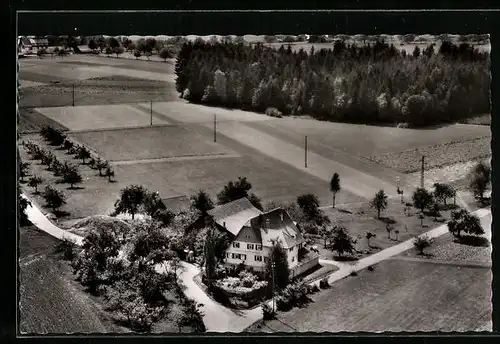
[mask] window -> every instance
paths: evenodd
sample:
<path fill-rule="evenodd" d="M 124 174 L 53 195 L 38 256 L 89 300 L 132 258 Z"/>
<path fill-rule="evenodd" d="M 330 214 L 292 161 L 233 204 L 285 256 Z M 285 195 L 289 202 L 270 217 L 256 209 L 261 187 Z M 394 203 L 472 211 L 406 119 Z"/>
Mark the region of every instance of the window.
<path fill-rule="evenodd" d="M 233 244 L 232 244 L 234 248 L 239 248 L 240 247 L 240 243 L 238 242 L 233 242 Z"/>
<path fill-rule="evenodd" d="M 247 257 L 246 254 L 241 254 L 240 256 L 242 257 L 239 259 L 246 260 Z"/>
<path fill-rule="evenodd" d="M 289 247 L 289 252 L 292 252 L 293 251 L 293 247 L 291 247 L 290 249 Z"/>
<path fill-rule="evenodd" d="M 254 244 L 247 244 L 247 249 L 252 250 L 254 249 Z"/>
<path fill-rule="evenodd" d="M 257 250 L 262 250 L 262 245 L 256 245 L 255 248 Z"/>
<path fill-rule="evenodd" d="M 254 258 L 255 261 L 257 261 L 261 262 L 262 260 L 262 256 L 258 255 L 255 255 Z"/>
<path fill-rule="evenodd" d="M 236 255 L 237 254 L 232 253 L 232 259 L 235 259 Z"/>
<path fill-rule="evenodd" d="M 294 262 L 294 258 L 296 257 L 292 257 L 292 262 Z"/>
<path fill-rule="evenodd" d="M 229 258 L 230 257 L 230 253 L 226 253 L 226 258 Z"/>
<path fill-rule="evenodd" d="M 241 256 L 241 254 L 237 254 L 233 253 L 232 256 L 233 259 L 241 259 L 242 254 Z"/>

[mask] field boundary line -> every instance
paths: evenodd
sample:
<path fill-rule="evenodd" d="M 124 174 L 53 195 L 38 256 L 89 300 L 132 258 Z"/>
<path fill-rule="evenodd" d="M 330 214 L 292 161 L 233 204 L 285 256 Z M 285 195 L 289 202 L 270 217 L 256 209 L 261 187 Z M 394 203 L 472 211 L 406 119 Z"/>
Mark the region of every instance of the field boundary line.
<path fill-rule="evenodd" d="M 112 131 L 128 130 L 135 129 L 144 129 L 156 127 L 163 127 L 180 126 L 177 124 L 154 124 L 152 125 L 131 126 L 125 127 L 111 127 L 107 128 L 87 129 L 83 129 L 69 130 L 68 133 L 83 133 L 91 132 Z"/>
<path fill-rule="evenodd" d="M 243 156 L 236 154 L 228 154 L 222 153 L 220 154 L 198 155 L 187 155 L 171 157 L 160 158 L 146 159 L 122 160 L 115 160 L 117 161 L 109 160 L 110 164 L 117 166 L 122 165 L 126 165 L 154 163 L 170 162 L 190 160 L 204 160 L 224 158 L 239 158 Z"/>
<path fill-rule="evenodd" d="M 456 260 L 445 260 L 431 259 L 411 257 L 401 257 L 396 256 L 388 259 L 391 260 L 398 260 L 414 262 L 422 263 L 426 263 L 440 265 L 447 265 L 468 268 L 486 268 L 491 269 L 493 264 L 489 263 L 471 263 L 463 262 Z"/>

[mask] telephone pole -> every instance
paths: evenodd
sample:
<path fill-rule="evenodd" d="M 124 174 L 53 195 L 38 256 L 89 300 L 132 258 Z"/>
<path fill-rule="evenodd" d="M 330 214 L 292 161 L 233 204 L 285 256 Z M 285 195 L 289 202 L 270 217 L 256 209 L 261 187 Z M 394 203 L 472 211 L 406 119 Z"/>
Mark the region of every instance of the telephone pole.
<path fill-rule="evenodd" d="M 72 89 L 72 105 L 74 108 L 75 104 L 75 85 L 73 82 Z"/>
<path fill-rule="evenodd" d="M 421 188 L 424 188 L 424 176 L 425 156 L 422 156 L 421 161 Z"/>
<path fill-rule="evenodd" d="M 308 167 L 307 162 L 307 136 L 305 136 L 305 168 L 307 168 Z"/>
<path fill-rule="evenodd" d="M 216 135 L 216 114 L 214 114 L 214 134 L 213 132 L 214 136 L 214 141 L 215 143 L 217 138 Z"/>
<path fill-rule="evenodd" d="M 152 99 L 150 102 L 150 126 L 154 125 L 153 124 L 153 116 L 152 103 Z"/>

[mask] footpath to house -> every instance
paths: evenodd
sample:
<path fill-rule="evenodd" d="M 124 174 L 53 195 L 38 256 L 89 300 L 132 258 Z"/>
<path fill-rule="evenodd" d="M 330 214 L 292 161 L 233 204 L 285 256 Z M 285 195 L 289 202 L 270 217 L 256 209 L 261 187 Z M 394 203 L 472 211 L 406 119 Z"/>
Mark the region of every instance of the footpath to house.
<path fill-rule="evenodd" d="M 207 332 L 233 332 L 237 333 L 242 332 L 256 322 L 262 320 L 262 311 L 260 306 L 249 310 L 235 310 L 227 308 L 211 299 L 194 281 L 194 277 L 199 274 L 200 270 L 195 266 L 184 261 L 182 264 L 183 268 L 180 274 L 180 278 L 186 286 L 185 292 L 186 296 L 202 304 L 203 318 Z M 323 264 L 332 264 L 337 265 L 339 269 L 326 277 L 330 284 L 350 275 L 354 271 L 359 271 L 410 249 L 413 248 L 413 239 L 411 239 L 359 260 L 356 264 L 351 265 L 339 263 L 332 260 L 319 260 Z M 26 213 L 30 221 L 38 228 L 59 239 L 69 239 L 81 246 L 83 241 L 82 237 L 62 229 L 53 224 L 43 213 L 37 206 L 32 203 L 26 208 Z M 420 235 L 435 238 L 447 233 L 448 229 L 446 224 L 445 224 Z M 482 218 L 490 214 L 492 210 L 486 209 L 480 209 L 474 212 L 478 217 Z M 159 264 L 155 267 L 158 272 L 165 272 L 165 264 Z M 319 285 L 319 280 L 309 283 L 310 285 Z M 268 300 L 267 304 L 272 307 L 272 300 Z M 24 194 L 22 197 L 28 198 Z"/>

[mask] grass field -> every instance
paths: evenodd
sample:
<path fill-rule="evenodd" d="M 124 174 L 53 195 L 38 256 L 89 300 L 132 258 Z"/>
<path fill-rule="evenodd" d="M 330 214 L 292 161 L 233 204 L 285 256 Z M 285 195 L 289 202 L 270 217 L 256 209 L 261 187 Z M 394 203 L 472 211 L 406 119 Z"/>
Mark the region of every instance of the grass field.
<path fill-rule="evenodd" d="M 54 334 L 120 332 L 126 332 L 125 328 L 115 325 L 102 310 L 102 304 L 82 290 L 81 286 L 73 280 L 73 276 L 68 264 L 61 260 L 54 252 L 54 247 L 59 241 L 33 227 L 22 227 L 18 230 L 20 235 L 19 250 L 19 267 L 20 271 L 19 282 L 19 303 L 20 319 L 19 328 L 21 333 L 32 334 Z"/>
<path fill-rule="evenodd" d="M 235 153 L 220 144 L 213 142 L 213 139 L 199 133 L 188 126 L 176 126 L 166 126 L 104 131 L 97 131 L 74 133 L 70 135 L 74 137 L 80 142 L 91 148 L 109 161 L 126 160 L 155 159 L 184 156 L 197 156 Z"/>
<path fill-rule="evenodd" d="M 190 195 L 202 188 L 214 197 L 229 180 L 235 180 L 240 176 L 246 176 L 253 186 L 252 191 L 264 201 L 295 201 L 297 196 L 311 192 L 315 193 L 323 204 L 330 202 L 331 195 L 326 182 L 270 157 L 259 153 L 237 142 L 221 136 L 215 146 L 217 150 L 227 147 L 242 156 L 212 159 L 198 158 L 166 162 L 123 164 L 115 166 L 115 182 L 109 183 L 106 178 L 98 177 L 98 172 L 86 166 L 81 165 L 80 170 L 84 179 L 81 185 L 82 189 L 68 190 L 66 184 L 55 184 L 68 196 L 67 203 L 61 210 L 71 213 L 64 219 L 80 218 L 93 215 L 110 213 L 121 189 L 131 184 L 140 184 L 151 190 L 158 191 L 162 197 L 170 197 L 182 195 Z M 36 162 L 30 166 L 32 173 L 40 175 L 46 182 L 40 187 L 41 191 L 47 183 L 54 183 L 57 179 L 45 167 Z M 341 203 L 358 202 L 362 199 L 346 191 L 341 191 L 336 200 Z M 209 141 L 210 130 L 201 127 L 199 132 L 189 130 L 189 136 L 199 140 L 205 137 L 205 142 Z M 68 160 L 77 164 L 81 162 L 72 158 L 63 150 L 52 150 L 61 161 Z M 40 195 L 33 195 L 32 189 L 22 186 L 41 206 L 45 205 Z M 39 135 L 27 135 L 22 139 L 44 144 Z M 158 131 L 155 135 L 165 144 L 169 140 Z M 24 149 L 20 148 L 22 161 L 30 161 Z M 136 151 L 139 157 L 144 158 L 148 155 L 140 155 L 141 145 L 137 145 Z M 110 145 L 110 151 L 120 152 L 117 147 Z M 130 158 L 124 150 L 121 157 Z M 162 150 L 158 149 L 151 152 L 160 154 Z M 116 142 L 120 141 L 118 132 L 116 132 Z M 206 146 L 201 145 L 199 149 L 210 149 Z M 143 147 L 147 148 L 150 143 L 146 142 Z M 80 133 L 84 136 L 90 133 Z M 179 149 L 186 148 L 181 145 Z M 171 152 L 175 152 L 171 146 Z"/>
<path fill-rule="evenodd" d="M 66 107 L 52 107 L 36 108 L 35 110 L 52 120 L 58 122 L 70 130 L 93 130 L 145 126 L 149 126 L 151 121 L 151 117 L 150 113 L 131 104 L 119 104 L 114 105 L 101 105 Z M 162 118 L 152 117 L 153 125 L 164 125 L 169 123 Z"/>
<path fill-rule="evenodd" d="M 56 129 L 65 131 L 69 129 L 58 122 L 53 120 L 33 109 L 28 108 L 22 109 L 22 107 L 19 111 L 19 117 L 18 132 L 22 134 L 23 133 L 37 132 L 41 130 L 44 126 L 48 125 Z"/>
<path fill-rule="evenodd" d="M 435 222 L 433 216 L 426 216 L 421 227 L 421 221 L 418 217 L 418 210 L 412 208 L 409 212 L 410 216 L 405 215 L 404 210 L 404 206 L 398 199 L 389 200 L 388 208 L 381 213 L 381 219 L 377 219 L 377 215 L 376 210 L 370 207 L 368 203 L 338 205 L 336 209 L 330 208 L 323 209 L 333 223 L 339 223 L 345 226 L 351 236 L 357 239 L 356 249 L 360 252 L 356 256 L 361 258 L 369 254 L 373 254 L 379 251 L 395 245 L 399 243 L 410 239 L 418 235 L 442 224 L 442 222 Z M 323 249 L 324 239 L 317 239 L 317 244 L 321 254 L 321 259 L 335 259 L 336 254 L 328 249 Z M 441 211 L 441 217 L 438 217 L 438 221 L 443 221 L 449 218 L 450 210 L 445 211 Z M 386 230 L 386 223 L 392 222 L 394 229 L 390 236 Z M 370 246 L 365 237 L 367 231 L 377 235 L 375 238 L 370 239 Z M 398 235 L 394 232 L 398 230 Z"/>
<path fill-rule="evenodd" d="M 305 134 L 310 139 L 329 147 L 343 151 L 353 156 L 367 157 L 433 145 L 442 144 L 449 142 L 488 136 L 491 136 L 491 129 L 485 126 L 479 126 L 458 124 L 426 129 L 410 129 L 328 122 L 306 119 L 283 118 L 264 122 L 249 123 L 249 125 L 272 134 L 278 130 L 285 131 L 297 136 L 296 140 L 303 140 Z"/>
<path fill-rule="evenodd" d="M 311 296 L 314 302 L 301 309 L 296 308 L 286 313 L 278 313 L 278 320 L 267 321 L 260 329 L 255 326 L 249 330 L 255 332 L 290 332 L 295 331 L 310 332 L 351 332 L 364 331 L 371 332 L 394 331 L 471 331 L 487 329 L 491 331 L 491 282 L 492 274 L 489 268 L 459 268 L 455 266 L 397 260 L 389 260 L 376 265 L 374 271 L 363 270 L 358 276 L 348 277 L 335 283 L 330 289 Z"/>
<path fill-rule="evenodd" d="M 75 85 L 75 105 L 97 105 L 138 102 L 163 101 L 178 99 L 178 95 L 172 86 L 174 82 L 173 63 L 151 64 L 131 60 L 72 55 L 64 58 L 52 58 L 21 60 L 20 65 L 19 78 L 21 83 L 20 96 L 20 107 L 40 107 L 71 106 L 73 101 L 73 85 Z"/>
<path fill-rule="evenodd" d="M 432 246 L 425 250 L 425 256 L 419 255 L 416 250 L 410 250 L 402 253 L 397 257 L 409 257 L 434 260 L 465 264 L 483 264 L 486 266 L 491 265 L 492 259 L 491 255 L 492 251 L 491 242 L 491 221 L 492 219 L 491 214 L 480 219 L 482 226 L 485 231 L 484 235 L 475 238 L 465 235 L 459 240 L 450 234 L 446 234 L 435 239 Z"/>
<path fill-rule="evenodd" d="M 242 122 L 265 121 L 269 120 L 270 117 L 252 112 L 235 109 L 228 109 L 188 103 L 187 101 L 179 100 L 180 101 L 162 102 L 157 102 L 153 103 L 153 110 L 168 119 L 166 121 L 176 121 L 180 123 L 213 123 L 214 119 L 214 115 L 216 115 L 216 121 L 237 121 Z M 150 103 L 140 103 L 138 106 L 149 111 L 150 107 Z"/>

